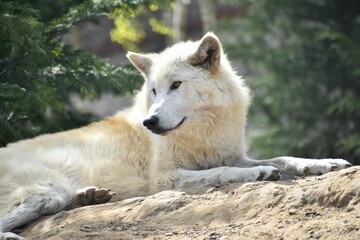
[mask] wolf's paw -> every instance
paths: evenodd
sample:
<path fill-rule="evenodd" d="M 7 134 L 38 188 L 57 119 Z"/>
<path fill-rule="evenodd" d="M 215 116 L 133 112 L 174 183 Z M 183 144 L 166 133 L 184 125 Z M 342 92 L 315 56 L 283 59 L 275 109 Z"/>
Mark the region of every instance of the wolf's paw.
<path fill-rule="evenodd" d="M 0 240 L 24 240 L 26 239 L 14 233 L 10 232 L 8 232 L 4 233 L 0 232 Z"/>
<path fill-rule="evenodd" d="M 112 197 L 112 196 L 116 194 L 109 189 L 94 187 L 90 187 L 83 189 L 79 190 L 77 197 L 78 197 L 78 200 L 82 206 L 92 205 L 99 204 L 107 203 Z"/>
<path fill-rule="evenodd" d="M 264 180 L 269 181 L 276 181 L 280 179 L 281 175 L 279 171 L 279 170 L 274 167 L 270 166 L 258 166 L 260 167 L 255 167 L 258 172 L 257 175 L 258 173 L 256 180 L 260 181 Z"/>
<path fill-rule="evenodd" d="M 307 176 L 310 175 L 320 175 L 324 174 L 328 172 L 341 170 L 342 169 L 347 168 L 352 166 L 352 164 L 345 160 L 341 159 L 320 159 L 318 160 L 308 160 L 302 163 L 301 165 L 300 174 Z"/>

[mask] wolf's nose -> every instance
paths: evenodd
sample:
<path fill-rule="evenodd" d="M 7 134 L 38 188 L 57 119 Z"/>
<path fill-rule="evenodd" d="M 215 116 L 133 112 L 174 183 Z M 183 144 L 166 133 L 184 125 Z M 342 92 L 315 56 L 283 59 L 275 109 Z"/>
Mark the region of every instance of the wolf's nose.
<path fill-rule="evenodd" d="M 144 126 L 151 130 L 152 129 L 156 128 L 159 122 L 159 118 L 155 116 L 151 116 L 150 118 L 144 120 L 143 123 Z"/>

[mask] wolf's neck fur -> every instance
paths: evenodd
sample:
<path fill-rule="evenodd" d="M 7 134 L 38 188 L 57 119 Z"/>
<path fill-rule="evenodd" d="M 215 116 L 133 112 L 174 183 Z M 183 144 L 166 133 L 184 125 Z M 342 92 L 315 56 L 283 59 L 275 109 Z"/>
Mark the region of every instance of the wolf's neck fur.
<path fill-rule="evenodd" d="M 239 108 L 239 104 L 231 106 L 217 106 L 213 107 L 207 111 L 202 111 L 202 113 L 206 112 L 210 113 L 206 116 L 202 115 L 196 123 L 189 123 L 193 126 L 183 126 L 185 127 L 164 137 L 170 141 L 166 141 L 186 154 L 189 161 L 199 165 L 200 168 L 207 168 L 214 167 L 218 165 L 232 165 L 236 160 L 246 157 L 246 152 L 244 146 L 244 134 L 247 108 Z M 217 159 L 221 156 L 222 159 Z"/>

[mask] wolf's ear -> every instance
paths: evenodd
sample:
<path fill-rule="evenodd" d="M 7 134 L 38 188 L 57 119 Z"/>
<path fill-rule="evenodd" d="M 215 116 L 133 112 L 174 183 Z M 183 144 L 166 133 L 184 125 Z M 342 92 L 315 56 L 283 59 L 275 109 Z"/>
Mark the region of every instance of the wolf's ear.
<path fill-rule="evenodd" d="M 218 69 L 220 62 L 220 58 L 222 49 L 220 41 L 214 33 L 208 32 L 210 33 L 205 34 L 205 35 L 200 41 L 199 47 L 197 49 L 196 53 L 189 58 L 189 63 L 194 66 L 201 66 L 206 69 L 207 69 L 212 72 L 214 72 Z"/>
<path fill-rule="evenodd" d="M 126 55 L 126 56 L 137 69 L 145 75 L 148 75 L 149 73 L 150 68 L 153 63 L 150 57 L 144 54 L 140 54 L 132 52 L 129 51 Z"/>

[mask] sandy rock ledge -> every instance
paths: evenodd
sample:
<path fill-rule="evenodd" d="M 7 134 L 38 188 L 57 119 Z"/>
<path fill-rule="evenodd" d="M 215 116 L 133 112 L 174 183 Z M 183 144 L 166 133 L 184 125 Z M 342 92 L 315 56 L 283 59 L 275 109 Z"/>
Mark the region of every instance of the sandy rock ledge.
<path fill-rule="evenodd" d="M 101 205 L 84 207 L 68 211 L 63 211 L 53 216 L 45 217 L 25 228 L 21 234 L 28 239 L 210 239 L 341 239 L 360 239 L 360 167 L 353 167 L 337 172 L 333 172 L 317 177 L 309 177 L 290 181 L 239 183 L 207 189 L 201 192 L 197 192 L 190 190 L 186 193 L 179 191 L 165 191 L 151 196 L 131 199 L 119 202 Z"/>

